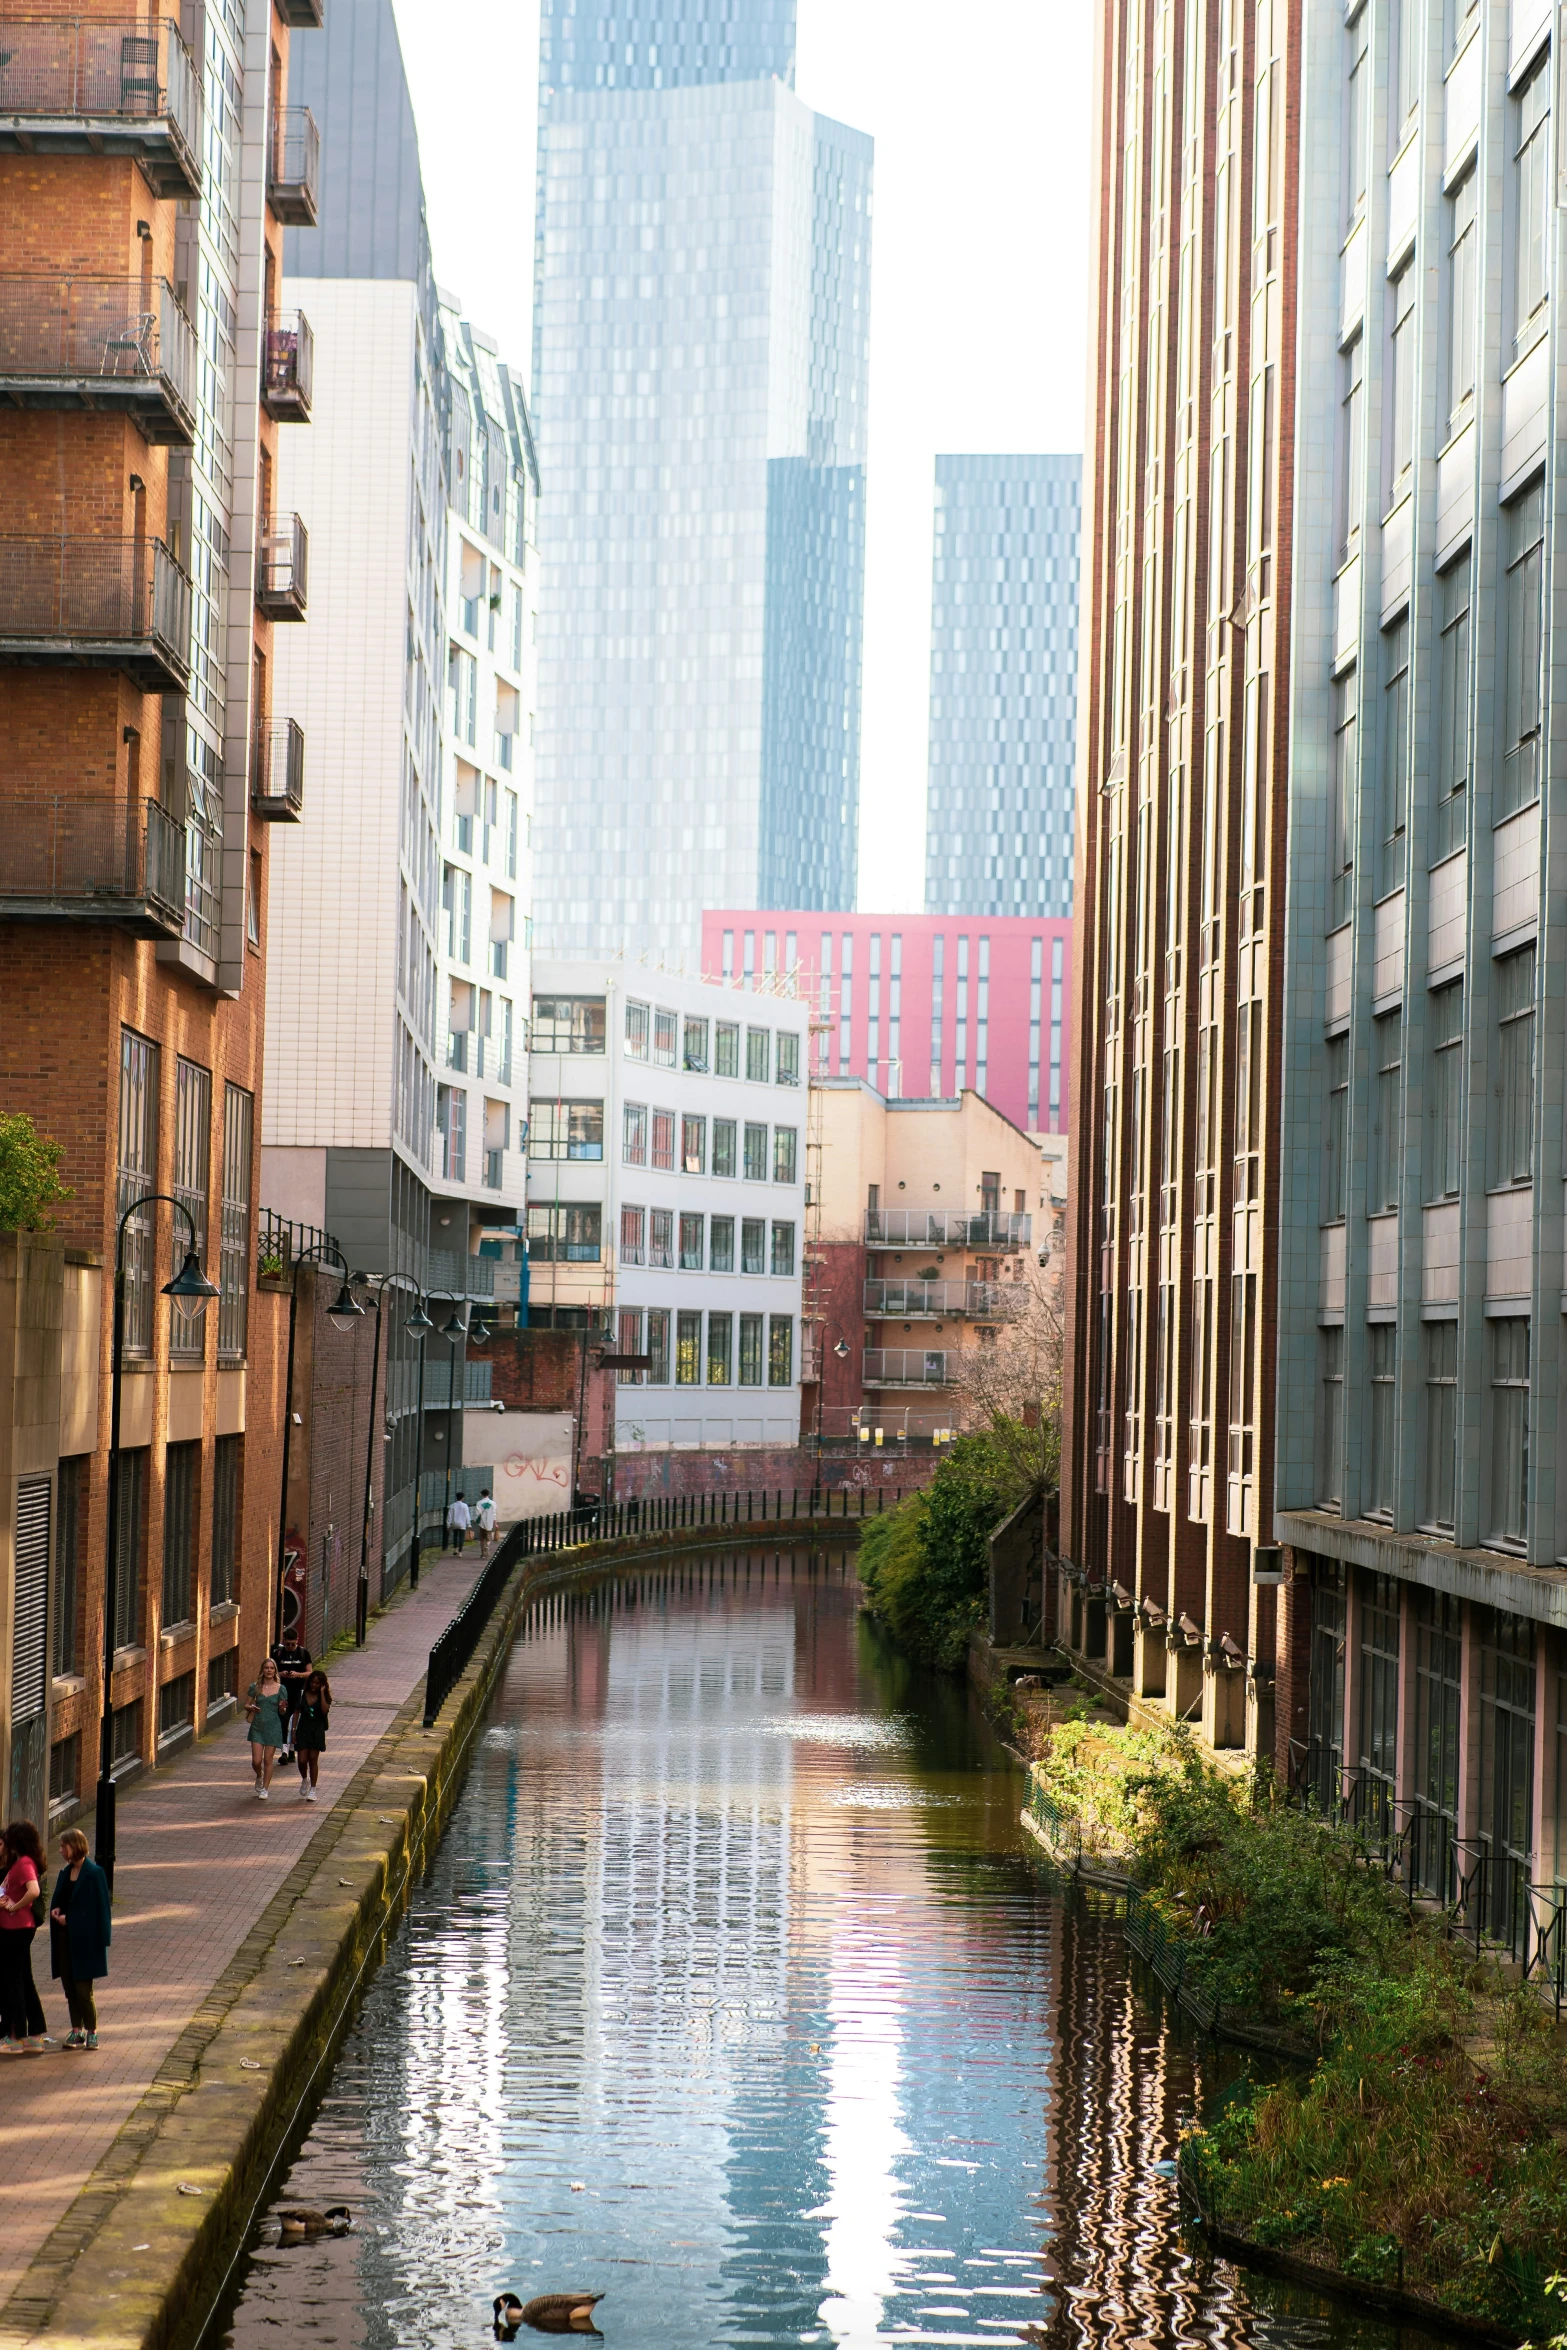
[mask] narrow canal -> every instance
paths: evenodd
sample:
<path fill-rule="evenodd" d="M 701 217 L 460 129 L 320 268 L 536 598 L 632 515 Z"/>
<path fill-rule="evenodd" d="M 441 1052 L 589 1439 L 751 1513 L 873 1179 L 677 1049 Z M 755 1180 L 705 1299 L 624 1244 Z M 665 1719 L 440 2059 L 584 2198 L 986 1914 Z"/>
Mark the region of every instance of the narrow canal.
<path fill-rule="evenodd" d="M 1391 2348 L 1395 2332 L 1207 2261 L 1182 2233 L 1169 2169 L 1181 2122 L 1215 2092 L 1211 2057 L 1129 1970 L 1117 1923 L 1044 1885 L 1018 1821 L 1023 1781 L 960 1687 L 912 1673 L 857 1614 L 853 1555 L 748 1552 L 600 1589 L 538 1611 L 519 1636 L 442 1850 L 369 1994 L 277 2204 L 350 2205 L 351 2235 L 282 2247 L 274 2220 L 249 2258 L 227 2339 L 240 2350 L 298 2342 L 407 2350 L 482 2343 L 497 2291 L 601 2290 L 600 2329 L 624 2350 L 730 2345 L 1037 2342 Z"/>

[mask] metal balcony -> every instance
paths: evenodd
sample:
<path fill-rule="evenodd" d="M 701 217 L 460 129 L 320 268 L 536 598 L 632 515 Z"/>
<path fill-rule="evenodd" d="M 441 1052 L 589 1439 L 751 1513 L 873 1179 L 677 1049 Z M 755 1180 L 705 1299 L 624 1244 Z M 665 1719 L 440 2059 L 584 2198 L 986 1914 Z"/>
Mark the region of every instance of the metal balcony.
<path fill-rule="evenodd" d="M 257 545 L 256 606 L 264 616 L 280 622 L 299 622 L 305 620 L 308 600 L 308 535 L 298 515 L 274 517 L 263 524 Z"/>
<path fill-rule="evenodd" d="M 309 422 L 313 389 L 313 332 L 306 314 L 296 312 L 271 312 L 266 326 L 262 378 L 262 404 L 267 414 L 278 421 Z"/>
<path fill-rule="evenodd" d="M 0 275 L 0 400 L 27 409 L 79 409 L 130 416 L 149 443 L 190 445 L 195 433 L 196 340 L 194 328 L 166 280 L 145 288 L 138 279 L 49 274 L 17 276 Z"/>
<path fill-rule="evenodd" d="M 948 1365 L 952 1357 L 947 1350 L 865 1349 L 863 1357 L 863 1384 L 872 1387 L 942 1387 L 948 1383 Z"/>
<path fill-rule="evenodd" d="M 962 1316 L 1001 1321 L 1015 1313 L 1026 1291 L 1021 1284 L 910 1279 L 906 1280 L 866 1280 L 863 1292 L 864 1311 L 869 1315 L 899 1318 L 946 1318 Z"/>
<path fill-rule="evenodd" d="M 197 199 L 201 194 L 202 110 L 200 75 L 174 23 L 166 18 L 47 17 L 0 15 L 0 152 L 100 154 L 134 157 L 157 197 Z"/>
<path fill-rule="evenodd" d="M 932 1210 L 897 1209 L 866 1212 L 863 1238 L 869 1246 L 901 1248 L 936 1248 L 959 1247 L 995 1249 L 1003 1252 L 1027 1248 L 1031 1244 L 1032 1220 L 1029 1214 L 989 1210 L 972 1213 L 952 1209 Z"/>
<path fill-rule="evenodd" d="M 302 817 L 304 736 L 298 722 L 290 718 L 262 720 L 257 727 L 253 749 L 251 780 L 251 806 L 254 814 L 267 821 L 298 822 Z"/>
<path fill-rule="evenodd" d="M 300 106 L 279 109 L 274 126 L 267 196 L 276 219 L 288 226 L 315 226 L 318 218 L 319 132 L 311 110 Z"/>
<path fill-rule="evenodd" d="M 161 541 L 68 537 L 0 538 L 0 662 L 65 663 L 118 667 L 147 692 L 184 692 L 189 682 L 191 582 Z"/>
<path fill-rule="evenodd" d="M 148 939 L 178 939 L 185 920 L 186 828 L 172 820 L 158 803 L 92 798 L 74 794 L 0 797 L 0 918 L 70 920 L 116 924 Z"/>

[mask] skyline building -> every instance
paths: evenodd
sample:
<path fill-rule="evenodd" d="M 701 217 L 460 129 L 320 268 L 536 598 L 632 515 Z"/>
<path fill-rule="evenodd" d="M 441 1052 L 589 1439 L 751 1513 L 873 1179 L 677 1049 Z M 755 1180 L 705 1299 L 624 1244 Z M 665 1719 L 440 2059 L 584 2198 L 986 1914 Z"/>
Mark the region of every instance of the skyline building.
<path fill-rule="evenodd" d="M 808 108 L 793 92 L 793 9 L 755 0 L 734 15 L 711 3 L 678 11 L 638 8 L 592 31 L 564 4 L 542 16 L 533 387 L 541 466 L 537 876 L 542 950 L 557 955 L 695 952 L 704 904 L 851 906 L 856 895 L 872 141 Z"/>
<path fill-rule="evenodd" d="M 928 914 L 1069 917 L 1072 909 L 1076 695 L 1082 459 L 1075 455 L 938 455 L 935 464 L 925 903 Z"/>

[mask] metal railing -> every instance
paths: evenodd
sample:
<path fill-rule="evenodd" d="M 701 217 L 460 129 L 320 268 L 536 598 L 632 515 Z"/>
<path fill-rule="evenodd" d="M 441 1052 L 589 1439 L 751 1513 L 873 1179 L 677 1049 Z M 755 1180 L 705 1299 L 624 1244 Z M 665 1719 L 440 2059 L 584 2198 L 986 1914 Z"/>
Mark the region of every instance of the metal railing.
<path fill-rule="evenodd" d="M 1031 1215 L 989 1210 L 971 1213 L 953 1209 L 898 1209 L 866 1211 L 864 1233 L 866 1245 L 898 1247 L 962 1247 L 1013 1250 L 1029 1247 L 1032 1234 Z"/>
<path fill-rule="evenodd" d="M 302 729 L 292 718 L 262 720 L 257 726 L 253 748 L 251 783 L 251 805 L 255 815 L 271 821 L 300 821 L 303 806 L 304 740 Z"/>
<path fill-rule="evenodd" d="M 175 24 L 169 18 L 7 16 L 0 17 L 0 145 L 35 152 L 51 147 L 136 154 L 156 195 L 195 197 L 201 193 L 202 107 L 199 74 Z"/>
<path fill-rule="evenodd" d="M 867 1314 L 898 1317 L 911 1315 L 962 1316 L 1004 1320 L 1019 1310 L 1020 1303 L 1028 1294 L 1023 1284 L 969 1281 L 917 1280 L 866 1280 L 862 1300 Z"/>
<path fill-rule="evenodd" d="M 459 1252 L 431 1249 L 426 1253 L 424 1287 L 435 1294 L 484 1299 L 495 1295 L 494 1261 Z"/>
<path fill-rule="evenodd" d="M 274 123 L 268 194 L 275 216 L 285 225 L 314 226 L 317 219 L 320 144 L 317 124 L 308 106 L 279 108 Z"/>
<path fill-rule="evenodd" d="M 299 515 L 272 516 L 263 522 L 257 539 L 256 601 L 259 611 L 276 621 L 302 621 L 306 615 L 308 600 L 308 533 Z"/>
<path fill-rule="evenodd" d="M 314 336 L 309 320 L 302 311 L 269 313 L 264 340 L 262 402 L 268 414 L 279 421 L 308 421 L 312 406 Z"/>
<path fill-rule="evenodd" d="M 153 690 L 183 691 L 189 680 L 191 583 L 160 540 L 57 536 L 0 538 L 0 655 L 38 660 L 55 651 L 74 659 L 98 658 L 124 667 Z"/>
<path fill-rule="evenodd" d="M 864 1384 L 880 1386 L 944 1386 L 948 1379 L 949 1351 L 943 1350 L 890 1349 L 865 1349 L 862 1373 Z"/>
<path fill-rule="evenodd" d="M 144 288 L 139 278 L 51 274 L 0 277 L 0 386 L 11 401 L 24 407 L 84 402 L 92 407 L 130 406 L 146 437 L 154 441 L 191 440 L 195 424 L 196 342 L 194 327 L 165 279 Z"/>
<path fill-rule="evenodd" d="M 492 1402 L 492 1364 L 488 1361 L 463 1361 L 458 1367 L 455 1382 L 455 1398 L 450 1394 L 451 1360 L 443 1358 L 443 1348 L 427 1355 L 424 1385 L 424 1409 L 428 1412 L 443 1413 L 453 1406 L 459 1411 L 470 1405 L 489 1406 Z M 415 1393 L 417 1389 L 417 1366 L 403 1365 L 404 1372 L 413 1371 Z"/>
<path fill-rule="evenodd" d="M 158 803 L 91 798 L 74 794 L 0 797 L 0 911 L 9 917 L 50 916 L 113 922 L 151 937 L 179 937 L 183 925 L 186 872 L 185 827 L 173 821 Z"/>

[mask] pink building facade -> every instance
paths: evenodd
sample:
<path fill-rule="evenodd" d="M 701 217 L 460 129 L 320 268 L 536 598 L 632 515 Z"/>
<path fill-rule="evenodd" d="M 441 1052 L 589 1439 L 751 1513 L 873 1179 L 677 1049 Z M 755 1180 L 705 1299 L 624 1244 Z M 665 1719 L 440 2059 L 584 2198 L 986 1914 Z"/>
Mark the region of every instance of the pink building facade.
<path fill-rule="evenodd" d="M 1071 996 L 1071 922 L 1057 919 L 941 917 L 937 915 L 708 910 L 703 914 L 702 974 L 737 984 L 776 987 L 791 977 L 813 1007 L 813 1074 L 862 1077 L 889 1098 L 951 1098 L 970 1087 L 1025 1132 L 1066 1132 L 1069 1121 L 1068 1019 Z"/>

